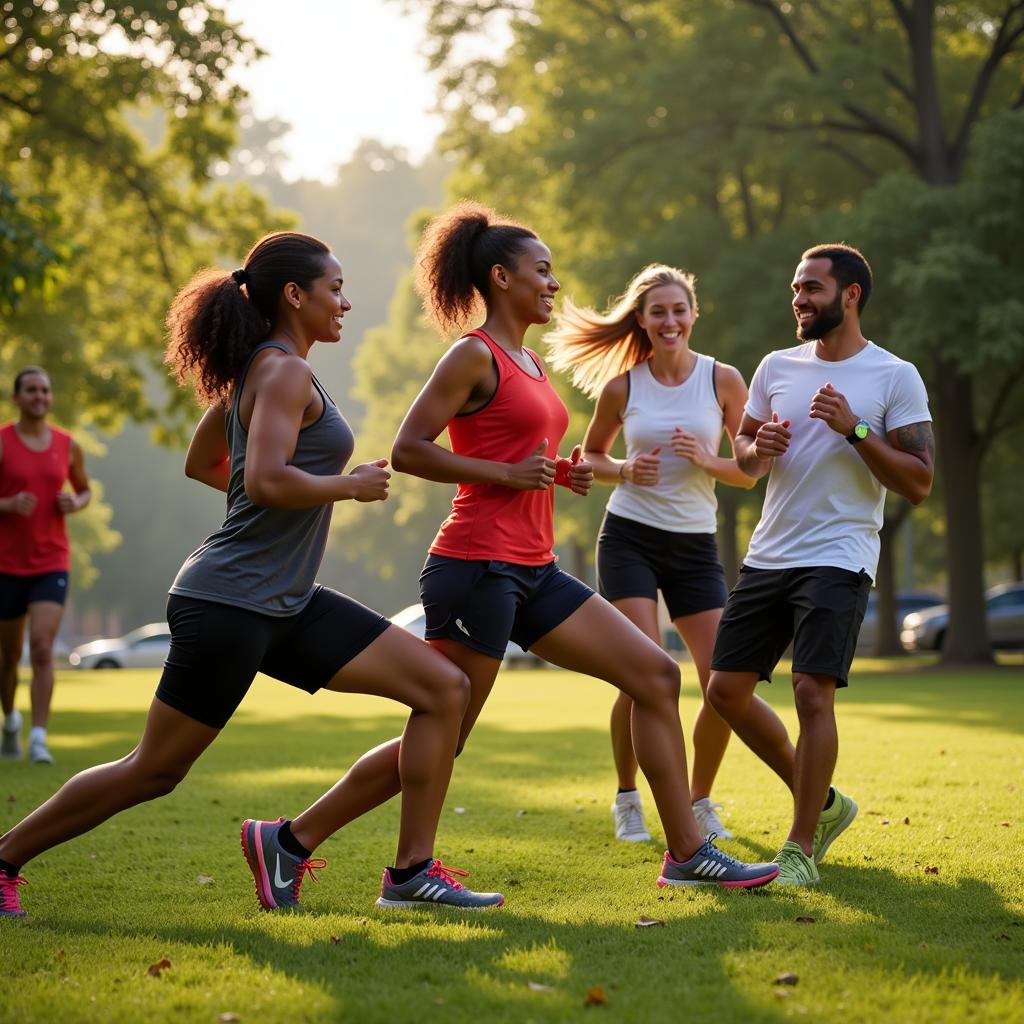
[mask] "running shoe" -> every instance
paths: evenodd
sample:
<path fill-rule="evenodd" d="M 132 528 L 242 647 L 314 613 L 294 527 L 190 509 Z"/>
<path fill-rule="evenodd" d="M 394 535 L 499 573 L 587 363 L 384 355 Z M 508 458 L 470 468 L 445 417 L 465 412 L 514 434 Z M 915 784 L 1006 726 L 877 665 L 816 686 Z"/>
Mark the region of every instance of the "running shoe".
<path fill-rule="evenodd" d="M 713 834 L 718 838 L 724 840 L 730 840 L 736 837 L 725 827 L 717 813 L 718 810 L 722 808 L 721 804 L 713 803 L 710 798 L 703 798 L 693 802 L 692 808 L 701 835 L 705 840 Z"/>
<path fill-rule="evenodd" d="M 267 910 L 284 909 L 302 910 L 299 899 L 301 885 L 307 871 L 314 882 L 319 880 L 315 871 L 326 867 L 327 861 L 322 858 L 303 859 L 284 850 L 278 841 L 278 833 L 285 820 L 282 816 L 275 822 L 244 820 L 241 830 L 241 846 L 255 881 L 256 895 L 262 907 Z"/>
<path fill-rule="evenodd" d="M 775 862 L 778 866 L 777 885 L 792 886 L 802 886 L 815 885 L 820 882 L 820 876 L 814 859 L 806 855 L 798 844 L 792 841 L 786 841 L 775 858 Z"/>
<path fill-rule="evenodd" d="M 853 821 L 858 812 L 858 805 L 850 798 L 843 794 L 837 788 L 832 787 L 834 794 L 833 804 L 821 813 L 813 841 L 813 859 L 816 864 L 820 864 L 831 845 Z"/>
<path fill-rule="evenodd" d="M 617 839 L 632 842 L 643 842 L 651 840 L 645 825 L 640 794 L 637 790 L 617 794 L 611 809 L 615 824 L 615 834 Z"/>
<path fill-rule="evenodd" d="M 20 905 L 18 886 L 29 884 L 23 876 L 10 877 L 5 871 L 0 871 L 0 916 L 8 916 L 13 917 L 26 915 L 26 911 Z"/>
<path fill-rule="evenodd" d="M 454 876 L 468 877 L 468 872 L 445 866 L 440 859 L 434 859 L 431 864 L 405 883 L 395 884 L 388 869 L 383 872 L 381 894 L 376 902 L 378 906 L 389 908 L 409 908 L 426 904 L 451 906 L 462 909 L 482 909 L 502 906 L 505 902 L 503 894 L 475 892 L 462 885 Z"/>
<path fill-rule="evenodd" d="M 22 757 L 22 750 L 20 740 L 20 733 L 22 725 L 22 717 L 20 712 L 16 709 L 6 716 L 0 732 L 0 757 L 7 759 L 16 759 Z"/>
<path fill-rule="evenodd" d="M 734 888 L 750 888 L 762 886 L 772 881 L 779 874 L 779 866 L 775 863 L 747 863 L 736 860 L 715 847 L 712 834 L 691 858 L 684 862 L 676 862 L 666 850 L 657 886 L 661 887 L 668 886 L 720 886 Z"/>
<path fill-rule="evenodd" d="M 47 746 L 45 739 L 39 738 L 30 739 L 28 751 L 29 761 L 36 763 L 54 764 L 54 759 Z"/>

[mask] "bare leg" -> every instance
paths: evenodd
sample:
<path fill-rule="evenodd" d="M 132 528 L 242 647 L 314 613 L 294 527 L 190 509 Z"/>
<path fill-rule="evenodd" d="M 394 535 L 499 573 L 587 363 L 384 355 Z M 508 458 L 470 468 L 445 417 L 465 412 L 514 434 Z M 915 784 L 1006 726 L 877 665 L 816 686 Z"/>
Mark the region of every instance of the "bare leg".
<path fill-rule="evenodd" d="M 558 666 L 612 682 L 633 699 L 632 724 L 633 747 L 653 793 L 666 835 L 670 854 L 676 861 L 687 861 L 703 844 L 693 814 L 688 787 L 685 752 L 678 710 L 679 666 L 657 645 L 603 599 L 594 594 L 574 614 L 532 646 L 535 653 Z"/>
<path fill-rule="evenodd" d="M 808 856 L 812 854 L 813 837 L 831 782 L 837 758 L 838 740 L 834 709 L 836 680 L 831 677 L 794 672 L 793 684 L 796 707 L 800 723 L 800 732 L 795 753 L 794 820 L 788 839 L 798 843 Z"/>
<path fill-rule="evenodd" d="M 623 790 L 635 789 L 638 764 L 633 748 L 631 727 L 632 699 L 621 690 L 617 695 L 612 708 L 610 726 L 613 757 L 617 774 L 619 788 Z M 657 615 L 657 602 L 648 598 L 628 598 L 610 602 L 656 644 L 660 644 Z"/>
<path fill-rule="evenodd" d="M 32 726 L 46 728 L 49 720 L 54 684 L 53 647 L 63 614 L 63 606 L 55 602 L 43 601 L 30 604 L 28 611 L 30 656 L 32 668 L 31 699 Z"/>
<path fill-rule="evenodd" d="M 18 665 L 21 655 L 26 616 L 0 621 L 0 706 L 5 715 L 10 713 L 15 708 L 15 697 L 18 675 Z"/>
<path fill-rule="evenodd" d="M 750 749 L 778 775 L 790 790 L 794 792 L 795 752 L 782 722 L 768 704 L 754 694 L 758 679 L 756 673 L 712 671 L 708 689 L 708 697 L 713 707 Z"/>
<path fill-rule="evenodd" d="M 153 698 L 140 744 L 122 760 L 84 770 L 73 777 L 52 797 L 0 838 L 0 858 L 19 867 L 48 849 L 91 830 L 117 813 L 135 805 L 170 793 L 185 776 L 195 761 L 220 732 L 197 721 Z"/>
<path fill-rule="evenodd" d="M 712 609 L 700 613 L 676 618 L 674 623 L 688 650 L 696 669 L 703 700 L 695 718 L 693 736 L 693 765 L 691 785 L 691 795 L 694 801 L 709 797 L 731 735 L 731 730 L 728 724 L 715 710 L 707 698 L 711 659 L 717 628 L 723 609 Z"/>
<path fill-rule="evenodd" d="M 398 793 L 402 793 L 401 823 L 394 867 L 404 867 L 432 857 L 437 826 L 447 788 L 469 694 L 466 678 L 450 661 L 401 628 L 391 627 L 336 674 L 327 687 L 338 692 L 369 693 L 394 699 L 413 709 L 402 737 L 383 744 L 363 755 L 334 787 L 292 821 L 293 836 L 311 851 L 345 824 Z"/>

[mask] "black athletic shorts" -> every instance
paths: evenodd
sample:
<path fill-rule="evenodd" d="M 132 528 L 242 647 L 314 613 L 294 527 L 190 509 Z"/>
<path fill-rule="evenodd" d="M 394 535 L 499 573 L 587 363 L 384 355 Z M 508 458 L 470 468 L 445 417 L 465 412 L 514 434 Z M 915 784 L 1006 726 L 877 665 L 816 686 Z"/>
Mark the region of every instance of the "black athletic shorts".
<path fill-rule="evenodd" d="M 198 721 L 217 729 L 224 727 L 246 694 L 258 671 L 310 693 L 322 688 L 335 674 L 388 628 L 389 620 L 343 594 L 318 586 L 306 607 L 294 616 L 276 617 L 229 605 L 171 594 L 166 609 L 172 640 L 156 695 L 164 703 Z"/>
<path fill-rule="evenodd" d="M 0 573 L 0 620 L 18 619 L 25 615 L 30 604 L 41 602 L 50 602 L 63 605 L 66 599 L 69 580 L 68 572 L 59 571 L 27 576 Z"/>
<path fill-rule="evenodd" d="M 676 533 L 657 528 L 606 512 L 598 537 L 596 559 L 599 593 L 609 601 L 638 597 L 655 599 L 661 590 L 671 619 L 725 607 L 728 592 L 714 534 Z"/>
<path fill-rule="evenodd" d="M 527 566 L 500 561 L 471 561 L 430 554 L 420 577 L 420 591 L 426 619 L 426 639 L 451 639 L 482 653 L 498 659 L 503 658 L 509 639 L 513 640 L 525 650 L 563 622 L 595 593 L 587 586 L 559 568 L 555 562 L 540 566 Z"/>
<path fill-rule="evenodd" d="M 757 672 L 760 679 L 771 681 L 771 673 L 792 639 L 793 643 L 793 671 L 834 677 L 839 687 L 846 686 L 860 628 L 866 609 L 872 578 L 865 572 L 825 566 L 773 570 L 742 566 L 739 580 L 730 595 L 717 632 L 711 664 L 712 670 L 732 672 Z"/>

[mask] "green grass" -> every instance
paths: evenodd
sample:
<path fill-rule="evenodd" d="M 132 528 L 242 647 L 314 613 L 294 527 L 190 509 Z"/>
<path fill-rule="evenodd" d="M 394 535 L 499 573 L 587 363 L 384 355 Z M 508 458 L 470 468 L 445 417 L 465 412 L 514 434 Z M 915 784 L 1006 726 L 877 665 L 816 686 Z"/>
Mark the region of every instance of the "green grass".
<path fill-rule="evenodd" d="M 26 919 L 0 921 L 0 1021 L 210 1021 L 233 1012 L 242 1022 L 347 1021 L 716 1021 L 1024 1022 L 1024 673 L 1019 664 L 988 672 L 899 671 L 896 664 L 862 662 L 840 700 L 841 753 L 836 781 L 861 803 L 857 824 L 833 847 L 817 891 L 660 891 L 654 885 L 662 846 L 621 844 L 611 839 L 609 807 L 614 788 L 605 726 L 612 692 L 598 683 L 554 671 L 504 672 L 456 771 L 441 825 L 438 851 L 448 863 L 474 872 L 470 884 L 506 892 L 505 909 L 468 916 L 445 910 L 401 916 L 374 908 L 380 871 L 395 851 L 396 801 L 354 824 L 317 851 L 331 860 L 319 885 L 306 881 L 303 917 L 259 913 L 238 844 L 239 819 L 294 814 L 335 780 L 356 755 L 401 727 L 398 709 L 380 700 L 325 694 L 312 698 L 260 679 L 234 721 L 173 796 L 127 812 L 85 837 L 49 852 L 27 867 Z M 156 672 L 63 673 L 51 733 L 55 767 L 0 761 L 0 830 L 8 828 L 77 769 L 119 756 L 133 745 L 152 694 Z M 726 847 L 740 857 L 771 859 L 785 834 L 791 806 L 781 785 L 737 741 L 727 755 L 717 791 L 739 840 Z M 785 675 L 766 694 L 792 726 L 792 703 Z M 695 710 L 693 669 L 684 664 L 684 722 Z M 602 985 L 608 1003 L 586 1009 L 585 995 Z M 152 978 L 146 968 L 165 957 L 173 966 Z M 795 987 L 773 984 L 784 971 L 799 975 Z M 665 926 L 636 928 L 640 915 L 661 919 Z"/>

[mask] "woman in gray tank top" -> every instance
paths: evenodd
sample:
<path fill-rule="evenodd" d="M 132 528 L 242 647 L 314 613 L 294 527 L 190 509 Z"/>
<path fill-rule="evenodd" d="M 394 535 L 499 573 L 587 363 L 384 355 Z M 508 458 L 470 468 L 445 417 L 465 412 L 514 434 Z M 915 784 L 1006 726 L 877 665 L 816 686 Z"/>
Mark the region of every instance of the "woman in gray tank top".
<path fill-rule="evenodd" d="M 633 277 L 621 298 L 604 314 L 564 302 L 557 329 L 546 336 L 553 367 L 572 371 L 573 383 L 598 401 L 584 441 L 584 455 L 594 466 L 595 480 L 615 485 L 597 543 L 598 591 L 655 641 L 660 642 L 657 599 L 660 592 L 697 669 L 702 694 L 706 696 L 714 638 L 727 594 L 716 545 L 716 481 L 750 489 L 755 481 L 740 471 L 734 458 L 718 457 L 723 430 L 734 439 L 748 392 L 739 371 L 689 349 L 689 338 L 697 313 L 693 275 L 654 263 Z M 695 721 L 691 794 L 695 816 L 703 835 L 733 838 L 718 816 L 710 791 L 732 733 L 704 696 Z M 636 786 L 637 765 L 630 734 L 631 701 L 620 694 L 611 711 L 611 738 L 620 789 L 612 806 L 618 839 L 644 841 L 649 839 Z M 621 430 L 626 442 L 626 459 L 617 460 L 608 453 Z"/>
<path fill-rule="evenodd" d="M 182 382 L 191 379 L 206 409 L 186 456 L 186 474 L 227 494 L 225 521 L 189 556 L 171 587 L 167 613 L 173 640 L 139 745 L 122 760 L 83 771 L 0 839 L 0 911 L 18 916 L 19 867 L 42 852 L 89 830 L 128 807 L 171 792 L 226 724 L 259 671 L 311 693 L 319 689 L 379 695 L 407 705 L 413 711 L 401 739 L 366 753 L 332 789 L 292 820 L 242 822 L 242 847 L 264 909 L 295 908 L 304 875 L 327 864 L 311 852 L 340 827 L 401 791 L 402 800 L 397 855 L 384 872 L 379 906 L 407 907 L 426 902 L 476 908 L 502 905 L 502 895 L 469 891 L 432 853 L 468 694 L 468 680 L 457 667 L 420 640 L 355 600 L 315 584 L 335 501 L 384 501 L 390 476 L 384 458 L 342 472 L 353 450 L 352 432 L 306 362 L 313 343 L 338 343 L 344 314 L 352 307 L 342 294 L 342 269 L 327 245 L 305 234 L 279 233 L 261 239 L 234 273 L 203 270 L 179 294 L 170 310 L 168 360 Z"/>

